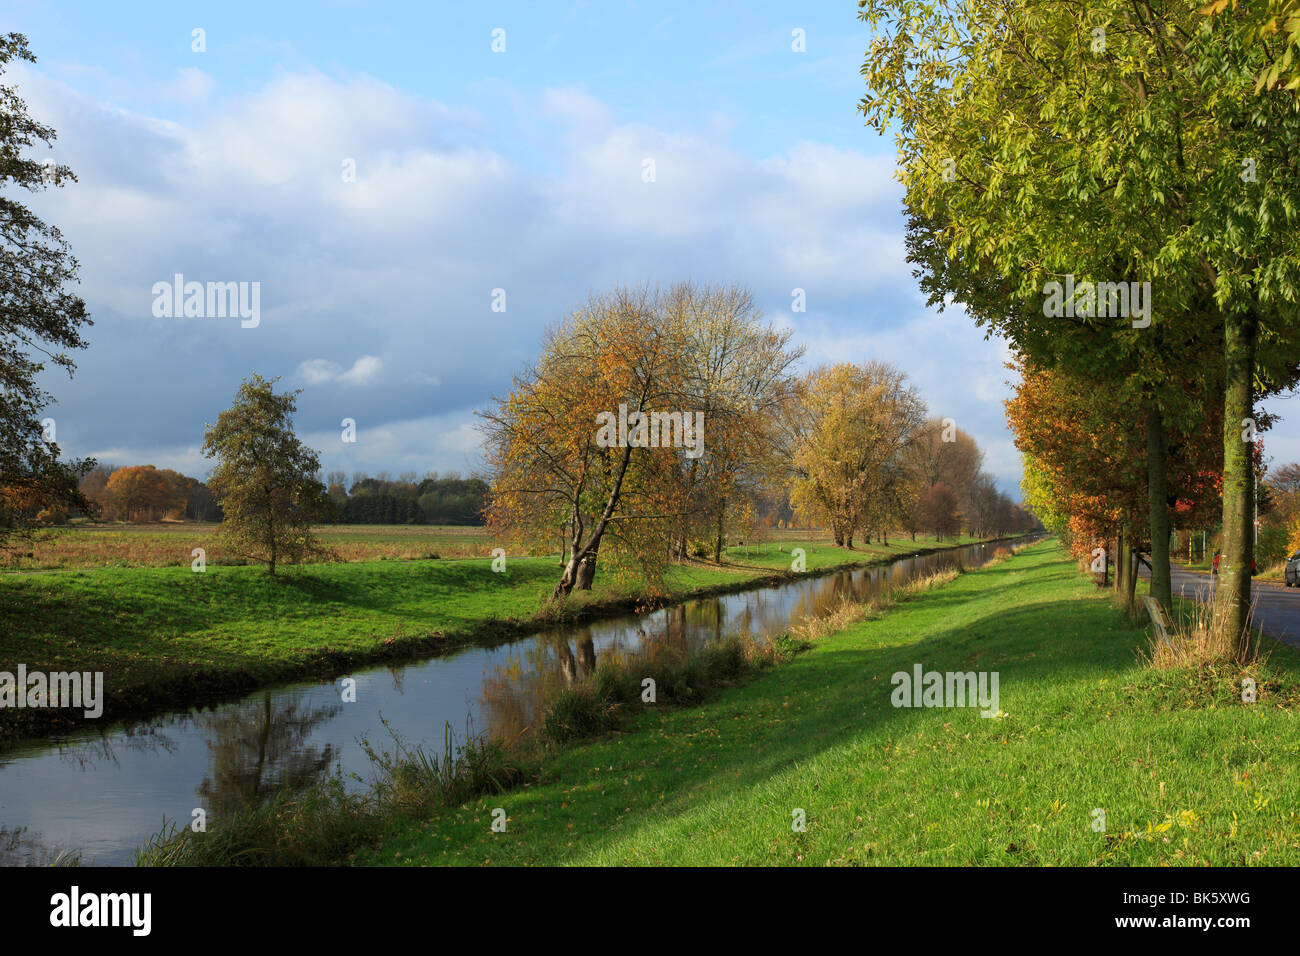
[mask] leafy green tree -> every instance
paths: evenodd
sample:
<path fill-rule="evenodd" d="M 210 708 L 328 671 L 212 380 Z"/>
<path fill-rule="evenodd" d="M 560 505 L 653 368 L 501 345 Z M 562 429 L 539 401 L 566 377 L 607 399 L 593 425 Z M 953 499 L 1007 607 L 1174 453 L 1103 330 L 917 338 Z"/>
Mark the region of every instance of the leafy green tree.
<path fill-rule="evenodd" d="M 43 510 L 90 507 L 78 489 L 78 479 L 94 465 L 93 461 L 61 462 L 57 445 L 42 426 L 42 412 L 54 398 L 35 383 L 46 364 L 32 355 L 37 351 L 71 374 L 76 367 L 65 351 L 86 347 L 80 327 L 92 324 L 82 300 L 67 289 L 77 281 L 78 264 L 58 229 L 44 222 L 13 196 L 14 185 L 34 192 L 76 180 L 69 167 L 32 159 L 23 153 L 38 142 L 50 146 L 56 138 L 55 130 L 34 120 L 13 86 L 0 85 L 0 380 L 0 540 L 24 528 Z M 36 61 L 23 35 L 12 33 L 0 38 L 0 75 L 13 60 Z"/>
<path fill-rule="evenodd" d="M 317 454 L 296 439 L 291 420 L 298 392 L 276 394 L 273 387 L 278 378 L 268 381 L 256 374 L 242 383 L 233 406 L 220 414 L 215 425 L 206 426 L 204 456 L 218 460 L 208 483 L 223 510 L 221 533 L 223 543 L 231 552 L 266 564 L 271 575 L 279 562 L 297 563 L 307 557 L 329 553 L 310 532 L 312 525 L 335 515 L 324 485 L 315 476 L 321 470 Z"/>

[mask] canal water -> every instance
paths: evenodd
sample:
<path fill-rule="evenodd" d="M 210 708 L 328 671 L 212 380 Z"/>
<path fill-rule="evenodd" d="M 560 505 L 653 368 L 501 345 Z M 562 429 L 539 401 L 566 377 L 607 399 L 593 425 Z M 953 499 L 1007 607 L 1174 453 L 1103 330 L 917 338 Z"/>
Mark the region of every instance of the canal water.
<path fill-rule="evenodd" d="M 259 805 L 283 789 L 300 789 L 339 773 L 351 789 L 362 788 L 373 773 L 363 740 L 382 751 L 394 749 L 385 721 L 409 747 L 424 742 L 440 756 L 447 723 L 462 742 L 468 733 L 510 738 L 531 724 L 542 700 L 593 671 L 599 663 L 643 653 L 652 644 L 687 653 L 727 635 L 748 635 L 763 641 L 784 632 L 804 618 L 823 614 L 847 598 L 859 601 L 945 568 L 977 566 L 992 557 L 997 545 L 987 544 L 895 560 L 887 565 L 808 578 L 730 595 L 698 599 L 652 612 L 545 631 L 493 648 L 472 647 L 424 661 L 357 671 L 349 676 L 355 681 L 355 702 L 344 702 L 344 681 L 300 683 L 263 689 L 210 710 L 167 714 L 152 720 L 25 742 L 0 755 L 0 865 L 40 864 L 72 851 L 86 864 L 121 865 L 133 862 L 135 849 L 167 822 L 188 826 L 195 808 L 204 809 L 209 827 L 241 809 Z"/>

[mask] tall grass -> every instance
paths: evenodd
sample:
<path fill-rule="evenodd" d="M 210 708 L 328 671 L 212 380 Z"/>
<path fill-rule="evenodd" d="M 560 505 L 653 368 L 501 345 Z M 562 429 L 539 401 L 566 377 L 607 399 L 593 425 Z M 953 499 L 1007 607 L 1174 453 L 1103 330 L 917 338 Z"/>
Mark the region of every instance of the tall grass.
<path fill-rule="evenodd" d="M 747 675 L 793 656 L 811 645 L 782 634 L 768 643 L 746 636 L 733 636 L 721 639 L 693 653 L 671 646 L 650 644 L 639 653 L 622 661 L 607 661 L 599 665 L 594 674 L 577 685 L 557 692 L 545 707 L 540 726 L 545 740 L 556 743 L 594 736 L 617 728 L 625 717 L 649 706 L 694 704 Z"/>
<path fill-rule="evenodd" d="M 507 743 L 471 733 L 467 726 L 464 742 L 458 743 L 449 722 L 445 723 L 441 753 L 427 749 L 423 743 L 411 748 L 385 719 L 380 719 L 395 744 L 392 752 L 375 748 L 367 738 L 360 741 L 375 770 L 376 778 L 372 785 L 372 794 L 377 803 L 397 813 L 412 816 L 423 816 L 436 807 L 457 805 L 482 794 L 502 792 L 522 782 L 531 774 L 520 752 Z"/>
<path fill-rule="evenodd" d="M 1211 664 L 1234 664 L 1243 666 L 1262 659 L 1258 653 L 1262 631 L 1253 627 L 1254 605 L 1249 611 L 1242 641 L 1236 642 L 1229 632 L 1212 627 L 1213 611 L 1212 595 L 1202 589 L 1193 600 L 1180 600 L 1166 629 L 1168 640 L 1162 640 L 1153 625 L 1150 641 L 1142 656 L 1150 666 L 1164 669 L 1194 667 Z"/>
<path fill-rule="evenodd" d="M 282 793 L 263 806 L 214 823 L 209 831 L 197 833 L 168 822 L 136 852 L 136 866 L 333 866 L 350 858 L 358 849 L 374 842 L 394 821 L 426 818 L 436 808 L 459 805 L 482 794 L 503 792 L 535 774 L 519 756 L 501 742 L 470 736 L 458 744 L 449 723 L 445 725 L 441 755 L 422 746 L 409 747 L 384 719 L 384 726 L 393 739 L 394 750 L 380 749 L 363 739 L 362 745 L 374 768 L 374 779 L 367 791 L 350 794 L 337 776 L 300 794 Z"/>
<path fill-rule="evenodd" d="M 953 582 L 962 572 L 954 567 L 933 573 L 898 587 L 889 589 L 864 601 L 857 600 L 847 595 L 828 612 L 806 618 L 791 627 L 791 632 L 795 637 L 810 641 L 817 640 L 844 630 L 856 623 L 873 618 L 889 608 L 913 595 Z"/>

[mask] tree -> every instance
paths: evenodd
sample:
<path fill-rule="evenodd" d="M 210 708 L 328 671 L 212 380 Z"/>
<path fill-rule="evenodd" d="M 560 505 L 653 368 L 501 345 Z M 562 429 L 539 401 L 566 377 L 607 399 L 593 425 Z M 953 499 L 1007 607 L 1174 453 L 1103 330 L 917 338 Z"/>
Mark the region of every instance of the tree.
<path fill-rule="evenodd" d="M 946 426 L 942 419 L 931 418 L 925 424 L 916 440 L 912 442 L 905 455 L 908 467 L 926 487 L 941 483 L 946 485 L 961 500 L 983 464 L 983 454 L 974 438 L 963 429 Z"/>
<path fill-rule="evenodd" d="M 1059 514 L 1075 554 L 1086 554 L 1101 541 L 1115 540 L 1120 585 L 1134 585 L 1128 574 L 1129 550 L 1149 543 L 1142 532 L 1148 505 L 1146 428 L 1137 411 L 1115 410 L 1090 387 L 1092 381 L 1018 359 L 1010 366 L 1021 373 L 1014 397 L 1006 402 L 1007 419 L 1016 435 L 1016 446 L 1026 457 L 1026 477 L 1036 492 L 1025 491 L 1042 514 Z M 1177 441 L 1167 450 L 1168 508 L 1190 525 L 1204 520 L 1218 500 L 1217 450 L 1203 441 Z M 1211 404 L 1206 430 L 1212 433 L 1218 428 Z"/>
<path fill-rule="evenodd" d="M 871 362 L 861 367 L 846 363 L 822 367 L 810 372 L 787 407 L 791 467 L 795 475 L 790 498 L 803 517 L 829 527 L 836 544 L 852 549 L 855 532 L 877 533 L 895 521 L 903 523 L 912 503 L 906 491 L 905 452 L 923 432 L 926 407 L 901 371 L 885 363 Z"/>
<path fill-rule="evenodd" d="M 160 470 L 151 465 L 116 468 L 106 482 L 105 490 L 110 512 L 113 516 L 129 521 L 155 521 L 174 513 L 178 515 L 185 510 L 191 489 L 198 484 L 195 480 L 169 469 Z"/>
<path fill-rule="evenodd" d="M 640 430 L 649 412 L 677 407 L 685 391 L 678 368 L 686 333 L 676 312 L 664 308 L 661 294 L 646 289 L 618 291 L 593 297 L 546 336 L 539 362 L 516 378 L 512 392 L 482 418 L 493 475 L 489 525 L 531 546 L 562 535 L 565 548 L 564 569 L 552 595 L 556 598 L 590 588 L 606 537 L 653 582 L 667 556 L 667 522 L 682 515 L 663 512 L 666 463 L 653 460 L 679 456 L 682 452 L 659 441 L 641 443 Z M 611 436 L 603 424 L 609 414 L 619 418 L 617 434 Z M 635 420 L 636 431 L 624 428 Z"/>
<path fill-rule="evenodd" d="M 931 529 L 938 540 L 955 533 L 959 527 L 958 500 L 953 490 L 945 484 L 940 483 L 930 487 L 922 494 L 917 503 L 917 522 L 919 526 Z"/>
<path fill-rule="evenodd" d="M 42 221 L 12 195 L 11 185 L 33 192 L 76 180 L 69 167 L 26 157 L 23 152 L 38 142 L 51 146 L 57 133 L 33 119 L 13 86 L 0 86 L 0 232 L 0 395 L 0 544 L 8 534 L 27 528 L 42 510 L 90 507 L 78 488 L 78 479 L 95 464 L 90 461 L 60 462 L 57 442 L 47 439 L 41 414 L 54 398 L 35 383 L 46 365 L 31 354 L 38 351 L 71 374 L 76 368 L 65 350 L 85 348 L 80 327 L 92 324 L 82 299 L 66 289 L 77 282 L 78 264 L 58 229 Z M 0 39 L 0 75 L 12 60 L 36 61 L 24 36 L 12 32 Z"/>
<path fill-rule="evenodd" d="M 785 390 L 785 370 L 795 358 L 785 346 L 790 335 L 765 328 L 744 290 L 703 288 L 683 283 L 664 290 L 622 290 L 595 296 L 547 335 L 539 361 L 516 378 L 511 393 L 482 418 L 493 472 L 487 524 L 531 548 L 562 540 L 564 570 L 553 594 L 557 597 L 590 587 L 602 556 L 657 583 L 671 555 L 695 529 L 706 530 L 718 554 L 727 523 L 745 517 L 748 483 L 761 468 L 768 440 L 764 416 Z"/>
<path fill-rule="evenodd" d="M 309 556 L 328 553 L 310 532 L 312 525 L 333 515 L 324 485 L 315 476 L 321 470 L 317 454 L 296 439 L 291 420 L 298 392 L 275 394 L 273 387 L 278 378 L 267 381 L 255 374 L 241 384 L 234 404 L 205 429 L 204 455 L 218 460 L 208 484 L 223 509 L 221 539 L 230 552 L 267 564 L 269 574 L 274 574 L 278 562 L 295 563 Z"/>

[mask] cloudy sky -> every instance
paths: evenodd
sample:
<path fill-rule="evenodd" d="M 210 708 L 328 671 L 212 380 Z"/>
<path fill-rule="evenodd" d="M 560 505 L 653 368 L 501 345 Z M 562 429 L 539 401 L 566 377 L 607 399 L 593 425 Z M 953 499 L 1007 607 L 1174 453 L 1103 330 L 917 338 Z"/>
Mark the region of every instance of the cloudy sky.
<path fill-rule="evenodd" d="M 82 265 L 82 291 L 95 321 L 76 376 L 50 375 L 58 440 L 66 453 L 118 464 L 150 463 L 203 477 L 202 434 L 252 371 L 302 389 L 297 426 L 331 471 L 473 470 L 481 461 L 474 416 L 537 352 L 541 333 L 596 289 L 683 279 L 746 284 L 772 322 L 793 327 L 811 362 L 887 360 L 906 371 L 932 409 L 974 434 L 1003 490 L 1018 494 L 1020 463 L 1003 419 L 1007 350 L 978 331 L 961 311 L 928 311 L 903 258 L 900 188 L 893 177 L 894 145 L 865 128 L 857 111 L 866 34 L 852 2 L 368 3 L 277 4 L 65 3 L 0 2 L 6 29 L 25 33 L 39 61 L 8 72 L 36 117 L 59 130 L 52 158 L 73 168 L 80 182 L 36 197 L 34 207 L 64 231 Z M 260 282 L 260 320 L 155 316 L 153 286 L 180 273 L 189 282 Z M 342 442 L 342 419 L 356 420 L 357 442 Z M 805 290 L 807 311 L 792 312 L 794 289 Z M 505 312 L 491 308 L 497 289 L 505 292 Z"/>

